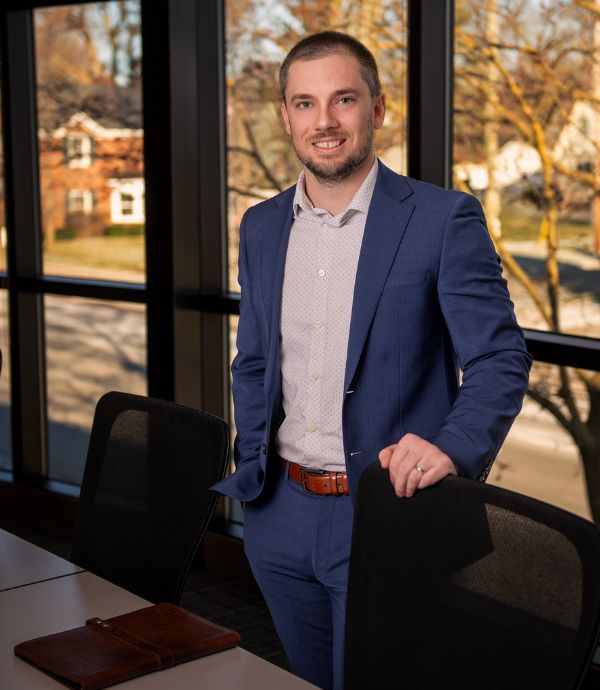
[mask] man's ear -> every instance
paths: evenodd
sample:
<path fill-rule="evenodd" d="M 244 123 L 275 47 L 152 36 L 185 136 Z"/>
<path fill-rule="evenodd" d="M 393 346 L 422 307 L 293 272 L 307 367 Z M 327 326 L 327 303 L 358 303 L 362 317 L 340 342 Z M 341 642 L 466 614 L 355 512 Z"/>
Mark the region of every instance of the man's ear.
<path fill-rule="evenodd" d="M 374 101 L 373 111 L 374 115 L 374 119 L 373 123 L 374 129 L 378 129 L 382 127 L 384 122 L 386 109 L 386 99 L 385 94 L 381 93 Z"/>
<path fill-rule="evenodd" d="M 284 124 L 285 129 L 288 135 L 291 135 L 291 132 L 287 110 L 285 103 L 285 101 L 282 101 L 280 105 L 280 109 Z"/>

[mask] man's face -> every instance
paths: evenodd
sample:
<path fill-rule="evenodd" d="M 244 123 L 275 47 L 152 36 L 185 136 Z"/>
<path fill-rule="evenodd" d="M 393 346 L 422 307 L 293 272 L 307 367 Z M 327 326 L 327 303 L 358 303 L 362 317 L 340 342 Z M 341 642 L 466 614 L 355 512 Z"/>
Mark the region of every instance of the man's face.
<path fill-rule="evenodd" d="M 291 136 L 295 151 L 302 163 L 322 182 L 339 183 L 361 168 L 373 153 L 374 130 L 382 126 L 385 113 L 385 97 L 381 95 L 374 99 L 361 73 L 358 60 L 352 55 L 342 53 L 312 60 L 298 60 L 290 66 L 285 98 L 281 108 L 286 130 Z"/>

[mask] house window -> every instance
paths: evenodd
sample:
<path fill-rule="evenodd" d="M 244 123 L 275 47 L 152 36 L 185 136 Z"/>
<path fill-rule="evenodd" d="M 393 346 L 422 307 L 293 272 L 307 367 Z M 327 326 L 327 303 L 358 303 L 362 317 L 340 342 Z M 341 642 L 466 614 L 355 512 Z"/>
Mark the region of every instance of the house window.
<path fill-rule="evenodd" d="M 71 168 L 85 168 L 90 167 L 92 160 L 92 139 L 86 135 L 77 134 L 67 136 L 65 140 L 65 153 L 67 165 Z"/>
<path fill-rule="evenodd" d="M 72 214 L 79 213 L 88 214 L 93 211 L 94 203 L 94 197 L 91 190 L 69 190 L 67 194 L 67 211 Z"/>
<path fill-rule="evenodd" d="M 134 203 L 135 199 L 133 195 L 128 193 L 121 193 L 120 197 L 121 203 L 121 216 L 132 216 L 134 213 Z"/>
<path fill-rule="evenodd" d="M 108 180 L 108 185 L 112 190 L 110 196 L 110 210 L 111 214 L 110 219 L 113 224 L 121 224 L 142 225 L 145 221 L 144 198 L 144 180 L 141 178 L 115 178 Z"/>

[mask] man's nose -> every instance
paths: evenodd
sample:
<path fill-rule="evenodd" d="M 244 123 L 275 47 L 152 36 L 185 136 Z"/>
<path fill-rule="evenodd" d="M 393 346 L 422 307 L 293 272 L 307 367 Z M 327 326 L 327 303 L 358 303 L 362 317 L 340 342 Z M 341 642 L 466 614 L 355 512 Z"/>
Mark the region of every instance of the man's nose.
<path fill-rule="evenodd" d="M 319 108 L 315 124 L 315 128 L 319 130 L 326 130 L 339 127 L 339 122 L 332 106 L 327 105 Z"/>

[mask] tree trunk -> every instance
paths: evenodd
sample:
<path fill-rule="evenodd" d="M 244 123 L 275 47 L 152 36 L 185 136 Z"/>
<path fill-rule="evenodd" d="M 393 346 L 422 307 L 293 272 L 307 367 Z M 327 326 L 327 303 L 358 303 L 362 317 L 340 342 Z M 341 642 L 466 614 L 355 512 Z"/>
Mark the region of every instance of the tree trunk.
<path fill-rule="evenodd" d="M 483 135 L 484 139 L 484 152 L 488 178 L 487 186 L 484 193 L 483 204 L 489 230 L 493 238 L 500 238 L 501 234 L 500 214 L 501 208 L 501 201 L 500 192 L 496 178 L 496 161 L 499 150 L 499 136 L 496 103 L 498 99 L 497 90 L 497 71 L 493 62 L 489 61 L 487 65 L 487 80 L 485 84 L 485 118 Z M 491 50 L 495 50 L 494 46 L 498 42 L 499 34 L 498 18 L 495 0 L 488 4 L 486 11 L 486 42 Z"/>
<path fill-rule="evenodd" d="M 595 15 L 593 34 L 593 47 L 594 49 L 592 67 L 592 93 L 595 104 L 595 113 L 594 142 L 596 146 L 595 175 L 596 180 L 594 192 L 592 213 L 593 217 L 593 245 L 595 253 L 600 254 L 600 145 L 600 111 L 599 107 L 600 91 L 600 0 L 597 0 L 596 4 L 599 9 L 599 14 Z"/>

